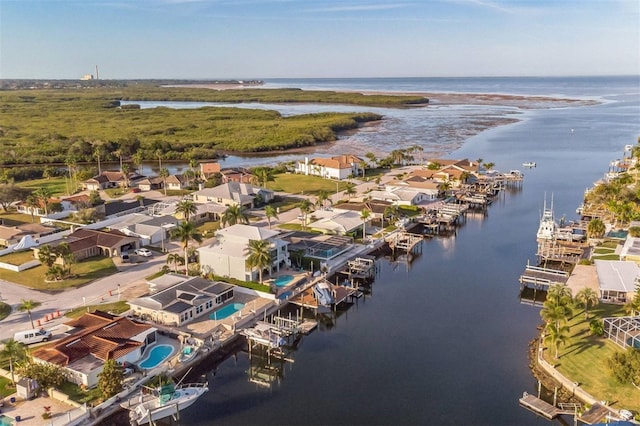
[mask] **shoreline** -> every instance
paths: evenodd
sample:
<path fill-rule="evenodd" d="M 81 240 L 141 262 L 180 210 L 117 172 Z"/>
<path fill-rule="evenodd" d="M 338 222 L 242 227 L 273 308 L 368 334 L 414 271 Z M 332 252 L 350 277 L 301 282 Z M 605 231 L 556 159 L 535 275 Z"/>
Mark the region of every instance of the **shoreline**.
<path fill-rule="evenodd" d="M 325 90 L 340 93 L 359 93 L 365 95 L 412 96 L 422 96 L 429 99 L 429 104 L 419 105 L 408 105 L 404 107 L 412 108 L 427 107 L 431 105 L 487 105 L 513 107 L 524 109 L 538 109 L 557 108 L 575 106 L 594 106 L 604 102 L 593 99 L 577 99 L 566 97 L 559 97 L 535 95 L 525 95 L 498 93 L 450 92 L 427 92 L 359 90 Z M 185 85 L 173 85 L 164 87 L 198 88 L 202 88 L 220 91 L 250 88 L 261 88 L 267 90 L 275 90 L 277 89 L 254 85 L 228 84 L 187 84 Z"/>

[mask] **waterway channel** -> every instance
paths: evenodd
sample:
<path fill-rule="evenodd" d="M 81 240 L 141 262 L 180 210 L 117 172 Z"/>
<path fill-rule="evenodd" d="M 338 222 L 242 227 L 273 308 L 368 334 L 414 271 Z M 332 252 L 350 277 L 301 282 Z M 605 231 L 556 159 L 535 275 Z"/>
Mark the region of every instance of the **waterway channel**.
<path fill-rule="evenodd" d="M 538 167 L 526 171 L 523 188 L 503 192 L 484 215 L 470 215 L 455 235 L 424 241 L 421 256 L 409 263 L 380 259 L 380 271 L 372 288 L 372 294 L 306 336 L 283 369 L 280 379 L 268 388 L 249 382 L 249 358 L 243 351 L 214 367 L 207 374 L 212 390 L 181 415 L 181 424 L 196 425 L 327 425 L 382 424 L 433 425 L 485 424 L 490 425 L 533 425 L 549 423 L 520 407 L 517 401 L 524 391 L 535 392 L 536 383 L 529 370 L 527 355 L 529 341 L 535 337 L 540 323 L 538 309 L 518 302 L 518 279 L 528 259 L 534 261 L 535 237 L 544 197 L 553 197 L 556 216 L 575 217 L 575 210 L 582 200 L 583 192 L 605 173 L 610 160 L 621 157 L 624 145 L 635 143 L 640 132 L 640 100 L 637 94 L 620 102 L 592 107 L 527 112 L 523 122 L 489 130 L 467 140 L 461 148 L 448 154 L 452 158 L 480 158 L 495 163 L 498 170 L 522 169 L 522 162 L 535 161 Z"/>

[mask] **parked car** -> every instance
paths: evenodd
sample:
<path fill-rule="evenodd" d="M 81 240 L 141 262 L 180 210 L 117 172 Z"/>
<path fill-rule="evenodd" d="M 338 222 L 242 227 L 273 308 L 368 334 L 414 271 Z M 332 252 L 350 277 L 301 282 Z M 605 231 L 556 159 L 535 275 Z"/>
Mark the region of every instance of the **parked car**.
<path fill-rule="evenodd" d="M 129 262 L 130 258 L 129 253 L 125 251 L 121 253 L 121 258 L 122 262 Z"/>
<path fill-rule="evenodd" d="M 152 256 L 152 252 L 149 249 L 145 248 L 139 248 L 134 251 L 135 254 L 141 256 L 146 257 L 150 257 Z"/>
<path fill-rule="evenodd" d="M 47 341 L 51 338 L 52 334 L 50 331 L 39 328 L 41 329 L 33 329 L 15 333 L 14 340 L 25 344 L 39 343 L 45 341 Z"/>

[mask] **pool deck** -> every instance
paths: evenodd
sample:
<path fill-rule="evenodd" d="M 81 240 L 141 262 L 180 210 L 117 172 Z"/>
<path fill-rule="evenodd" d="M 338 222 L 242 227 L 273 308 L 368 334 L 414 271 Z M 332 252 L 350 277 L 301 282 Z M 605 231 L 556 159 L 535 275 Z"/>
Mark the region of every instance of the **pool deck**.
<path fill-rule="evenodd" d="M 214 320 L 205 315 L 182 327 L 190 333 L 200 336 L 209 335 L 221 325 L 226 329 L 232 331 L 235 327 L 236 323 L 250 316 L 253 316 L 254 312 L 262 311 L 266 306 L 274 304 L 272 300 L 236 292 L 233 298 L 227 302 L 224 306 L 235 303 L 243 303 L 244 307 L 239 311 L 221 320 Z"/>

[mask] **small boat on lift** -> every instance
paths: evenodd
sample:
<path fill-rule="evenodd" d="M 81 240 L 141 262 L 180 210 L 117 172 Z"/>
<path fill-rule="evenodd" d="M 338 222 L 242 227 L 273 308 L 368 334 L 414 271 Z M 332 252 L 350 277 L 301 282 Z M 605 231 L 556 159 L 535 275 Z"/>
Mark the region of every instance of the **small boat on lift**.
<path fill-rule="evenodd" d="M 536 162 L 526 162 L 522 164 L 524 167 L 528 167 L 531 168 L 536 167 Z"/>
<path fill-rule="evenodd" d="M 134 407 L 130 408 L 130 422 L 134 425 L 152 424 L 156 421 L 171 416 L 175 419 L 179 416 L 178 412 L 189 407 L 200 397 L 209 390 L 207 383 L 195 383 L 183 385 L 175 385 L 172 383 L 164 385 L 153 391 L 153 396 L 149 399 L 141 397 L 141 402 Z"/>

